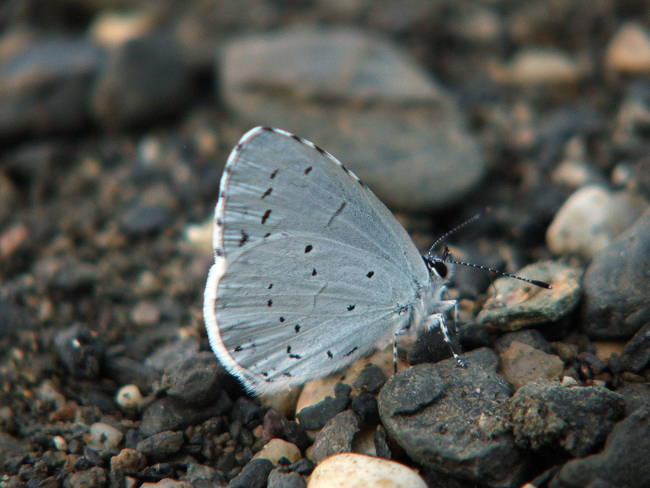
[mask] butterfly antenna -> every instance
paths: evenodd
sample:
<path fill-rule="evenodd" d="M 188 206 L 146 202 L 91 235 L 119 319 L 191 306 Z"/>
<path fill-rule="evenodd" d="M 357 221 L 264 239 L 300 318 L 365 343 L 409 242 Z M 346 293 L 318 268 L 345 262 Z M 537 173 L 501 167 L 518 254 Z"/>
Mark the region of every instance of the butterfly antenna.
<path fill-rule="evenodd" d="M 460 265 L 467 266 L 492 272 L 498 275 L 512 278 L 543 288 L 548 289 L 552 289 L 551 285 L 545 282 L 538 280 L 533 280 L 525 278 L 480 265 L 454 260 L 451 259 L 451 253 L 446 246 L 443 255 L 443 261 L 451 263 Z"/>
<path fill-rule="evenodd" d="M 482 218 L 490 211 L 489 207 L 482 212 L 476 215 L 457 226 L 444 234 L 434 242 L 429 251 L 430 255 L 438 245 L 445 240 L 451 235 L 462 229 L 472 223 Z"/>

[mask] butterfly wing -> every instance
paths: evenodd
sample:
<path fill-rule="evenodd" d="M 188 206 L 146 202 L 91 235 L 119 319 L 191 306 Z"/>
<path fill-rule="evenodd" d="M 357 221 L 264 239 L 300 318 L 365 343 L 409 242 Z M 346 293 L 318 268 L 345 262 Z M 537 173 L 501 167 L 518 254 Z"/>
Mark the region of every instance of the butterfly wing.
<path fill-rule="evenodd" d="M 222 177 L 220 198 L 215 213 L 214 249 L 216 261 L 210 272 L 205 294 L 204 314 L 212 348 L 224 366 L 241 379 L 249 390 L 258 394 L 269 394 L 339 370 L 385 340 L 410 320 L 410 310 L 432 283 L 420 255 L 405 230 L 373 193 L 335 159 L 309 142 L 275 129 L 256 128 L 246 134 L 232 152 Z"/>

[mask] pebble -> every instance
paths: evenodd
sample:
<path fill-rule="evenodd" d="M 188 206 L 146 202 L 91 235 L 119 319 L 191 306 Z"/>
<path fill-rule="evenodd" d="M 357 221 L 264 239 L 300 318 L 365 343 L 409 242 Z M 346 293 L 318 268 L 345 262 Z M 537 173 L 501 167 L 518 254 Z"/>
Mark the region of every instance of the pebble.
<path fill-rule="evenodd" d="M 584 292 L 585 296 L 581 319 L 583 331 L 592 339 L 610 339 L 629 338 L 638 332 L 650 319 L 650 258 L 646 250 L 650 248 L 650 210 L 648 210 L 635 224 L 617 238 L 610 246 L 594 257 L 587 269 L 584 279 Z"/>
<path fill-rule="evenodd" d="M 296 472 L 286 472 L 286 468 L 275 468 L 269 475 L 267 488 L 306 488 L 306 484 L 303 476 Z"/>
<path fill-rule="evenodd" d="M 344 453 L 332 456 L 320 463 L 313 472 L 308 483 L 308 488 L 327 488 L 336 487 L 373 488 L 381 486 L 383 488 L 426 488 L 427 484 L 415 471 L 397 462 L 355 453 Z"/>
<path fill-rule="evenodd" d="M 255 459 L 246 464 L 240 474 L 229 482 L 228 488 L 266 488 L 268 477 L 271 472 L 275 467 L 273 463 L 267 459 L 259 458 L 260 459 Z"/>
<path fill-rule="evenodd" d="M 147 458 L 140 451 L 133 449 L 126 448 L 121 450 L 118 455 L 111 457 L 110 464 L 112 470 L 119 470 L 125 474 L 136 474 L 142 470 L 147 466 Z"/>
<path fill-rule="evenodd" d="M 66 367 L 69 373 L 75 378 L 94 380 L 99 375 L 104 355 L 104 346 L 94 333 L 81 324 L 76 324 L 68 328 L 58 331 L 54 336 L 54 343 L 58 357 Z"/>
<path fill-rule="evenodd" d="M 285 457 L 293 463 L 297 462 L 301 457 L 301 452 L 297 446 L 281 439 L 273 439 L 266 444 L 265 444 L 262 450 L 256 453 L 253 457 L 254 459 L 261 458 L 267 459 L 271 461 L 276 465 L 278 465 L 278 460 L 283 457 Z"/>
<path fill-rule="evenodd" d="M 161 461 L 179 452 L 184 444 L 184 437 L 182 432 L 176 432 L 169 430 L 149 436 L 135 445 L 136 449 L 152 461 Z"/>
<path fill-rule="evenodd" d="M 212 417 L 221 415 L 226 412 L 231 408 L 232 402 L 222 390 L 215 393 L 215 401 L 209 405 L 198 408 L 191 407 L 184 404 L 176 398 L 168 397 L 162 398 L 153 402 L 143 413 L 140 427 L 140 431 L 146 436 L 150 436 L 168 430 L 182 430 L 193 424 L 200 423 L 205 421 Z"/>
<path fill-rule="evenodd" d="M 105 470 L 100 467 L 95 466 L 87 470 L 80 471 L 73 474 L 69 474 L 65 482 L 72 488 L 103 488 L 106 484 L 107 478 Z"/>
<path fill-rule="evenodd" d="M 54 436 L 52 439 L 53 444 L 56 450 L 64 452 L 68 450 L 68 445 L 65 439 L 61 436 Z"/>
<path fill-rule="evenodd" d="M 144 403 L 144 400 L 140 391 L 136 385 L 130 384 L 132 385 L 125 385 L 119 389 L 116 395 L 116 402 L 123 411 L 140 411 Z"/>
<path fill-rule="evenodd" d="M 187 405 L 198 407 L 205 406 L 214 401 L 216 392 L 221 388 L 230 376 L 225 369 L 219 362 L 214 354 L 210 352 L 201 352 L 171 364 L 165 370 L 160 382 L 160 389 L 166 392 L 168 396 L 177 398 Z"/>
<path fill-rule="evenodd" d="M 522 330 L 505 334 L 497 339 L 494 343 L 493 349 L 499 354 L 501 354 L 507 350 L 514 341 L 524 344 L 549 354 L 553 353 L 552 347 L 539 330 L 533 329 L 529 329 L 527 330 Z"/>
<path fill-rule="evenodd" d="M 277 126 L 308 139 L 339 158 L 389 206 L 423 212 L 440 208 L 460 198 L 480 182 L 486 168 L 476 140 L 468 131 L 455 100 L 413 60 L 405 56 L 388 41 L 367 31 L 349 28 L 309 29 L 299 27 L 280 30 L 270 34 L 245 37 L 227 44 L 218 60 L 221 79 L 219 93 L 233 112 L 241 118 L 256 124 Z M 277 97 L 278 89 L 284 94 Z"/>
<path fill-rule="evenodd" d="M 601 446 L 616 422 L 622 418 L 625 410 L 625 402 L 622 396 L 605 388 L 595 387 L 564 387 L 557 381 L 539 380 L 522 387 L 514 394 L 507 408 L 517 444 L 521 447 L 537 450 L 544 446 L 550 446 L 562 449 L 574 457 L 582 457 L 596 450 Z"/>
<path fill-rule="evenodd" d="M 582 269 L 551 261 L 547 261 L 527 266 L 516 274 L 522 277 L 544 281 L 552 285 L 553 289 L 545 289 L 510 278 L 504 277 L 497 279 L 494 283 L 496 293 L 484 305 L 476 320 L 479 323 L 508 332 L 530 327 L 557 322 L 575 309 L 582 295 Z"/>
<path fill-rule="evenodd" d="M 127 41 L 109 52 L 109 58 L 94 83 L 90 97 L 91 112 L 95 120 L 104 127 L 115 130 L 127 128 L 148 123 L 177 114 L 186 107 L 193 92 L 191 69 L 177 40 L 172 35 L 154 34 Z"/>
<path fill-rule="evenodd" d="M 314 443 L 311 449 L 311 459 L 318 463 L 327 457 L 339 453 L 352 451 L 352 443 L 356 434 L 360 429 L 359 420 L 355 413 L 351 410 L 345 410 L 328 421 L 318 434 Z"/>
<path fill-rule="evenodd" d="M 161 374 L 152 367 L 140 361 L 124 356 L 119 356 L 115 357 L 109 357 L 105 362 L 105 372 L 108 378 L 114 380 L 117 384 L 129 386 L 130 385 L 137 387 L 140 392 L 148 393 L 154 383 L 160 379 Z"/>
<path fill-rule="evenodd" d="M 647 75 L 650 71 L 650 32 L 645 24 L 633 21 L 622 24 L 619 28 L 610 41 L 605 54 L 604 65 L 606 69 L 612 71 L 630 75 Z"/>
<path fill-rule="evenodd" d="M 564 369 L 564 362 L 557 356 L 552 354 L 548 354 L 540 350 L 519 342 L 513 341 L 508 348 L 499 355 L 500 362 L 499 374 L 505 378 L 515 391 L 527 384 L 539 379 L 556 379 L 560 377 Z"/>
<path fill-rule="evenodd" d="M 97 422 L 90 426 L 89 433 L 90 436 L 87 443 L 89 447 L 99 451 L 102 450 L 108 450 L 117 447 L 123 439 L 124 435 L 120 430 L 112 426 L 102 422 Z"/>
<path fill-rule="evenodd" d="M 263 426 L 263 438 L 265 442 L 269 441 L 276 438 L 284 439 L 297 446 L 303 452 L 311 443 L 302 426 L 296 422 L 287 420 L 286 418 L 273 410 L 269 410 L 264 417 Z"/>
<path fill-rule="evenodd" d="M 467 368 L 459 368 L 454 358 L 435 364 L 422 364 L 399 372 L 390 379 L 379 394 L 379 411 L 382 422 L 390 437 L 417 463 L 481 485 L 498 486 L 509 486 L 519 480 L 527 468 L 527 461 L 515 444 L 507 424 L 504 410 L 510 397 L 510 389 L 505 379 L 496 374 L 499 358 L 489 349 L 483 348 L 462 355 Z"/>
<path fill-rule="evenodd" d="M 587 258 L 591 258 L 599 251 L 607 247 L 622 232 L 634 223 L 648 206 L 647 202 L 641 197 L 625 192 L 612 192 L 601 185 L 591 185 L 579 189 L 571 195 L 557 213 L 547 231 L 547 245 L 553 253 L 560 256 L 574 254 Z"/>
<path fill-rule="evenodd" d="M 650 363 L 650 323 L 648 323 L 639 330 L 625 346 L 622 352 L 621 359 L 624 368 L 635 373 L 639 373 L 647 367 Z"/>
<path fill-rule="evenodd" d="M 130 40 L 135 39 L 149 33 L 154 23 L 151 14 L 131 10 L 127 12 L 117 12 L 111 9 L 110 11 L 103 10 L 94 18 L 88 29 L 87 36 L 95 43 L 106 48 L 115 48 Z"/>
<path fill-rule="evenodd" d="M 161 314 L 160 310 L 154 303 L 146 301 L 141 301 L 133 308 L 130 315 L 133 323 L 138 326 L 143 327 L 155 325 L 160 322 Z"/>
<path fill-rule="evenodd" d="M 613 427 L 602 450 L 598 453 L 578 459 L 571 460 L 563 465 L 550 482 L 549 488 L 582 487 L 593 486 L 594 479 L 606 484 L 601 486 L 626 486 L 635 487 L 650 486 L 650 468 L 647 455 L 650 450 L 650 411 L 646 406 L 637 410 Z"/>
<path fill-rule="evenodd" d="M 335 394 L 334 398 L 328 396 L 320 402 L 314 405 L 302 408 L 296 415 L 296 417 L 302 427 L 307 430 L 313 430 L 322 428 L 326 423 L 339 413 L 347 409 L 351 401 L 350 395 L 352 388 L 348 385 L 341 383 L 337 383 L 334 390 Z"/>
<path fill-rule="evenodd" d="M 548 86 L 577 84 L 583 76 L 583 70 L 578 61 L 568 53 L 558 49 L 548 48 L 524 48 L 515 55 L 508 66 L 497 72 L 493 73 L 500 82 L 526 87 L 531 86 Z"/>
<path fill-rule="evenodd" d="M 142 483 L 139 488 L 193 488 L 192 484 L 185 481 L 181 481 L 170 478 L 165 478 L 155 483 L 149 482 Z"/>
<path fill-rule="evenodd" d="M 200 347 L 199 341 L 194 337 L 190 337 L 178 339 L 170 343 L 159 347 L 146 358 L 144 362 L 145 366 L 150 367 L 159 372 L 162 373 L 175 362 L 183 361 L 190 357 L 196 355 Z"/>

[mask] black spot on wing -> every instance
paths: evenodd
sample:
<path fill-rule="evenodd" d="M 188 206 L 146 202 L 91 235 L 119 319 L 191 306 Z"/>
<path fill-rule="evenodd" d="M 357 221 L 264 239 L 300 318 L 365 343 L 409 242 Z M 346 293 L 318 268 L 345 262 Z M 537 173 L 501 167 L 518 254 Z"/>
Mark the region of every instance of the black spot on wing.
<path fill-rule="evenodd" d="M 239 243 L 239 247 L 242 247 L 249 239 L 249 235 L 243 230 L 241 230 L 241 237 Z"/>
<path fill-rule="evenodd" d="M 273 284 L 269 284 L 268 289 L 272 289 L 273 288 Z"/>
<path fill-rule="evenodd" d="M 239 352 L 243 350 L 242 346 L 241 345 L 234 347 L 234 352 Z"/>
<path fill-rule="evenodd" d="M 270 307 L 271 307 L 273 303 L 272 299 L 269 299 L 267 303 L 267 306 Z"/>
<path fill-rule="evenodd" d="M 339 207 L 330 218 L 327 223 L 326 226 L 327 227 L 331 225 L 335 218 L 339 216 L 343 211 L 347 204 L 347 202 L 343 201 Z"/>
<path fill-rule="evenodd" d="M 267 209 L 263 216 L 262 215 L 261 223 L 264 224 L 266 224 L 265 223 L 269 217 L 271 213 L 271 209 Z"/>
<path fill-rule="evenodd" d="M 357 350 L 358 350 L 358 347 L 355 346 L 354 348 L 344 355 L 347 357 L 351 355 Z"/>
<path fill-rule="evenodd" d="M 311 172 L 313 168 L 311 166 L 307 168 L 306 168 L 304 172 L 306 174 L 304 175 L 308 175 Z"/>
<path fill-rule="evenodd" d="M 266 238 L 270 236 L 272 234 L 270 233 L 266 233 L 264 236 L 264 238 Z"/>
<path fill-rule="evenodd" d="M 327 355 L 329 359 L 333 359 L 333 355 L 331 351 L 329 349 L 327 352 Z"/>
<path fill-rule="evenodd" d="M 262 196 L 261 199 L 263 199 L 267 196 L 269 196 L 272 192 L 273 188 L 271 187 L 267 189 Z"/>
<path fill-rule="evenodd" d="M 314 269 L 313 268 L 312 275 L 312 276 L 316 276 L 317 275 L 317 271 Z"/>
<path fill-rule="evenodd" d="M 222 227 L 223 225 L 223 221 L 220 219 L 216 219 L 216 223 L 215 221 L 217 227 Z"/>
<path fill-rule="evenodd" d="M 347 308 L 348 311 L 350 311 L 354 310 L 356 305 L 349 305 Z"/>
<path fill-rule="evenodd" d="M 313 247 L 312 245 L 307 245 L 305 248 L 305 253 L 308 253 L 312 251 Z"/>
<path fill-rule="evenodd" d="M 283 372 L 282 374 L 284 375 L 282 376 L 291 377 L 293 376 L 288 372 Z"/>
<path fill-rule="evenodd" d="M 371 271 L 367 273 L 366 276 L 368 278 L 372 278 L 374 275 L 374 271 Z"/>
<path fill-rule="evenodd" d="M 282 324 L 285 320 L 285 318 L 281 316 L 279 319 L 279 320 Z"/>
<path fill-rule="evenodd" d="M 277 169 L 276 169 L 271 173 L 270 178 L 270 179 L 274 179 L 276 176 L 279 170 Z"/>
<path fill-rule="evenodd" d="M 298 333 L 299 333 L 301 328 L 300 324 L 296 324 L 294 328 L 295 332 Z"/>

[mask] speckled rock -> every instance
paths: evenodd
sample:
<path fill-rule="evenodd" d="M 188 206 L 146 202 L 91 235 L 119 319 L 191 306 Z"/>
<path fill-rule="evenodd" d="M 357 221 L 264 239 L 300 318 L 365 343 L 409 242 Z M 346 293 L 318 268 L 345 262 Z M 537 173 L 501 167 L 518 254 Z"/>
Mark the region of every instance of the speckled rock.
<path fill-rule="evenodd" d="M 312 459 L 318 463 L 330 455 L 352 451 L 352 442 L 356 433 L 360 430 L 359 420 L 356 415 L 352 410 L 347 410 L 338 414 L 327 423 L 318 434 L 312 448 Z"/>
<path fill-rule="evenodd" d="M 553 354 L 548 354 L 540 350 L 514 340 L 509 347 L 499 355 L 500 359 L 499 373 L 505 378 L 515 391 L 516 390 L 529 383 L 539 379 L 556 379 L 560 377 L 564 368 L 564 362 L 557 356 Z"/>

